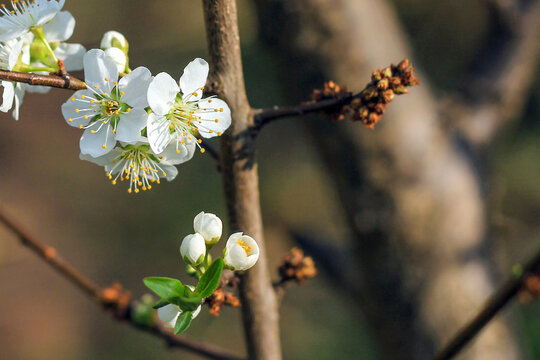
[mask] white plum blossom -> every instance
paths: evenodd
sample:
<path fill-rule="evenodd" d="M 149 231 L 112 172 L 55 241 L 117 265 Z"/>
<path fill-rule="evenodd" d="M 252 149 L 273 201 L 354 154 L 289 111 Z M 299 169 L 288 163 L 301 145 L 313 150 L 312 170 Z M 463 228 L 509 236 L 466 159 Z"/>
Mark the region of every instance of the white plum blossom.
<path fill-rule="evenodd" d="M 199 134 L 203 137 L 208 138 L 219 136 L 230 126 L 231 120 L 230 109 L 224 101 L 217 98 L 202 98 L 203 91 L 209 69 L 208 63 L 204 59 L 197 58 L 187 65 L 178 84 L 168 73 L 160 73 L 152 81 L 148 89 L 148 102 L 153 112 L 149 115 L 147 128 L 149 142 L 154 152 L 159 153 L 172 142 L 180 146 L 183 142 L 194 139 L 195 135 Z"/>
<path fill-rule="evenodd" d="M 65 0 L 58 0 L 12 0 L 11 5 L 12 9 L 8 9 L 4 4 L 1 5 L 0 12 L 3 16 L 0 17 L 0 41 L 7 41 L 25 35 L 31 28 L 43 25 L 52 20 L 55 16 L 63 7 Z"/>
<path fill-rule="evenodd" d="M 203 211 L 197 215 L 194 219 L 194 229 L 196 233 L 201 234 L 207 245 L 212 245 L 218 242 L 222 234 L 222 228 L 223 228 L 221 219 L 214 214 L 210 213 L 206 213 Z"/>
<path fill-rule="evenodd" d="M 164 323 L 165 327 L 174 328 L 176 322 L 182 311 L 177 305 L 172 304 L 168 304 L 158 309 L 157 312 L 159 319 Z M 192 319 L 197 317 L 201 310 L 201 305 L 192 313 Z"/>
<path fill-rule="evenodd" d="M 245 235 L 241 232 L 238 232 L 231 235 L 228 240 L 224 252 L 224 264 L 234 270 L 246 270 L 255 265 L 259 257 L 259 248 L 255 240 L 249 236 Z"/>
<path fill-rule="evenodd" d="M 112 58 L 117 66 L 117 69 L 119 73 L 124 73 L 126 68 L 127 60 L 127 58 L 125 54 L 121 49 L 114 47 L 105 50 L 105 54 Z"/>
<path fill-rule="evenodd" d="M 175 148 L 170 146 L 160 155 L 153 153 L 147 141 L 134 144 L 121 144 L 105 155 L 96 158 L 85 154 L 81 154 L 80 158 L 97 164 L 105 167 L 106 175 L 114 186 L 119 181 L 125 181 L 129 183 L 128 193 L 150 190 L 153 183 L 159 184 L 161 178 L 165 178 L 171 182 L 179 172 L 174 165 L 182 163 L 191 159 L 195 151 L 195 145 L 193 142 L 184 145 L 180 154 L 176 153 Z"/>
<path fill-rule="evenodd" d="M 118 48 L 124 51 L 124 52 L 128 50 L 128 43 L 124 35 L 117 31 L 112 30 L 108 31 L 104 34 L 100 44 L 101 49 L 106 50 L 110 48 Z"/>
<path fill-rule="evenodd" d="M 13 117 L 18 121 L 19 115 L 19 110 L 23 100 L 24 94 L 24 88 L 23 84 L 6 81 L 1 81 L 0 85 L 3 87 L 2 104 L 0 107 L 0 111 L 7 112 L 13 108 Z M 23 45 L 24 43 L 22 39 L 12 40 L 7 41 L 3 44 L 0 44 L 0 69 L 7 70 L 13 70 L 21 57 L 24 57 L 23 51 Z M 27 62 L 29 59 L 29 53 L 25 52 L 27 55 Z"/>
<path fill-rule="evenodd" d="M 186 235 L 183 240 L 180 247 L 180 253 L 185 262 L 191 265 L 196 266 L 202 263 L 206 254 L 206 248 L 205 239 L 198 233 Z"/>
<path fill-rule="evenodd" d="M 62 107 L 62 112 L 69 125 L 85 130 L 80 141 L 81 153 L 97 157 L 104 155 L 113 149 L 117 141 L 128 143 L 134 143 L 142 141 L 141 131 L 146 127 L 148 115 L 145 109 L 148 105 L 146 97 L 146 91 L 152 78 L 150 71 L 144 67 L 139 67 L 118 81 L 118 70 L 114 61 L 101 50 L 93 49 L 86 53 L 84 60 L 85 84 L 88 89 L 77 91 Z"/>

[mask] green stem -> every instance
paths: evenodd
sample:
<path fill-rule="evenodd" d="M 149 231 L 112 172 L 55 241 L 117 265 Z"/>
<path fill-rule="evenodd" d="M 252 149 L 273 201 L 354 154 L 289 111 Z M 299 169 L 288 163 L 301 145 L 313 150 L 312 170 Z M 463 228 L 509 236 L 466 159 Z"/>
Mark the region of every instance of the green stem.
<path fill-rule="evenodd" d="M 19 64 L 12 70 L 22 72 L 36 72 L 41 71 L 46 72 L 53 73 L 58 71 L 58 68 L 48 67 L 39 67 L 23 64 Z"/>
<path fill-rule="evenodd" d="M 59 70 L 58 64 L 58 60 L 54 52 L 49 43 L 46 39 L 43 30 L 44 29 L 40 26 L 41 27 L 35 27 L 31 29 L 32 33 L 44 44 L 56 67 L 54 71 L 51 72 L 54 72 Z"/>

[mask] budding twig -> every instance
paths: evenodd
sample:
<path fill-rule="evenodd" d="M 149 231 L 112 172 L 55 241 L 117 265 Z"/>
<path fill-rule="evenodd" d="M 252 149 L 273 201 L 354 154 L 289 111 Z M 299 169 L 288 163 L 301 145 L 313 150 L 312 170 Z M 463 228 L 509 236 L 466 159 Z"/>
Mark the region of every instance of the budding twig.
<path fill-rule="evenodd" d="M 540 248 L 522 268 L 521 275 L 508 280 L 495 294 L 494 293 L 477 315 L 454 336 L 447 345 L 434 356 L 433 360 L 446 360 L 450 359 L 461 351 L 483 328 L 503 307 L 519 293 L 530 274 L 538 270 L 540 266 Z"/>
<path fill-rule="evenodd" d="M 72 265 L 60 257 L 54 248 L 43 244 L 35 237 L 30 234 L 23 226 L 0 209 L 0 220 L 9 229 L 20 238 L 22 244 L 28 247 L 48 264 L 77 287 L 106 309 L 113 309 L 109 313 L 119 320 L 125 321 L 132 326 L 164 340 L 169 346 L 184 349 L 211 359 L 230 360 L 240 360 L 241 358 L 215 346 L 194 340 L 182 335 L 174 335 L 170 330 L 158 325 L 151 326 L 138 323 L 131 317 L 131 311 L 136 303 L 130 300 L 129 291 L 123 290 L 119 283 L 107 288 L 101 288 L 91 280 L 83 275 Z"/>

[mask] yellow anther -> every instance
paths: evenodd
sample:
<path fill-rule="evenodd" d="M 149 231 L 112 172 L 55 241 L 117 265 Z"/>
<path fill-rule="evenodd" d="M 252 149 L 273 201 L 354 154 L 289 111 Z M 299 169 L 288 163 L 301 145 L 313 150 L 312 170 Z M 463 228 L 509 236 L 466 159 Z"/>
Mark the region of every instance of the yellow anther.
<path fill-rule="evenodd" d="M 200 151 L 201 153 L 205 153 L 206 149 L 205 148 L 201 148 Z"/>
<path fill-rule="evenodd" d="M 69 122 L 71 123 L 73 120 L 72 118 L 69 118 L 68 121 Z"/>
<path fill-rule="evenodd" d="M 218 123 L 220 121 L 217 119 L 215 119 L 215 122 Z"/>
<path fill-rule="evenodd" d="M 79 109 L 75 109 L 75 111 L 77 114 L 80 110 Z"/>
<path fill-rule="evenodd" d="M 93 104 L 96 102 L 94 100 L 90 100 L 90 103 Z"/>
<path fill-rule="evenodd" d="M 148 188 L 149 191 L 152 187 L 151 185 L 148 185 L 147 189 Z"/>
<path fill-rule="evenodd" d="M 197 141 L 199 144 L 202 143 L 202 139 L 198 139 Z"/>
<path fill-rule="evenodd" d="M 220 108 L 219 111 L 222 112 L 225 110 L 222 108 Z"/>
<path fill-rule="evenodd" d="M 163 159 L 163 156 L 159 155 L 161 156 L 158 156 L 159 159 Z"/>
<path fill-rule="evenodd" d="M 139 189 L 137 187 L 135 190 L 135 193 L 139 193 Z"/>
<path fill-rule="evenodd" d="M 79 126 L 79 129 L 82 129 L 83 127 L 83 125 L 81 123 Z"/>
<path fill-rule="evenodd" d="M 209 98 L 208 103 L 211 103 L 213 101 L 210 99 Z"/>
<path fill-rule="evenodd" d="M 75 101 L 76 100 L 74 96 L 73 98 L 72 96 L 71 101 Z"/>
<path fill-rule="evenodd" d="M 104 79 L 107 83 L 109 80 L 106 76 Z"/>
<path fill-rule="evenodd" d="M 174 128 L 175 127 L 171 124 L 169 127 L 170 130 L 173 130 Z"/>
<path fill-rule="evenodd" d="M 85 99 L 86 95 L 81 95 L 81 99 Z"/>
<path fill-rule="evenodd" d="M 84 119 L 88 119 L 88 115 L 84 115 Z"/>
<path fill-rule="evenodd" d="M 105 97 L 108 95 L 105 93 L 100 94 L 104 97 Z"/>
<path fill-rule="evenodd" d="M 180 154 L 180 150 L 178 148 L 176 151 L 177 154 Z"/>
<path fill-rule="evenodd" d="M 132 193 L 132 189 L 128 189 L 128 193 L 132 194 L 130 193 Z"/>
<path fill-rule="evenodd" d="M 99 89 L 99 86 L 95 85 L 94 87 L 95 89 Z"/>
<path fill-rule="evenodd" d="M 145 186 L 141 188 L 143 189 L 141 190 L 146 191 L 147 189 L 147 187 Z"/>
<path fill-rule="evenodd" d="M 83 83 L 81 84 L 84 88 L 85 87 L 87 86 L 85 82 L 81 82 Z"/>
<path fill-rule="evenodd" d="M 115 181 L 114 179 L 112 182 L 112 185 L 116 185 L 117 183 L 116 179 Z"/>
<path fill-rule="evenodd" d="M 102 148 L 105 149 L 107 148 L 107 145 L 103 144 L 105 145 L 102 145 Z"/>
<path fill-rule="evenodd" d="M 138 187 L 139 186 L 142 186 L 142 182 L 138 181 L 140 182 L 137 182 Z"/>
<path fill-rule="evenodd" d="M 218 112 L 218 109 L 214 109 L 214 112 Z"/>
<path fill-rule="evenodd" d="M 166 177 L 168 175 L 164 172 L 162 172 L 162 176 Z"/>
<path fill-rule="evenodd" d="M 125 111 L 128 112 L 129 112 L 133 109 L 131 108 L 129 108 Z"/>
<path fill-rule="evenodd" d="M 96 132 L 95 130 L 91 130 L 91 132 L 92 134 Z"/>
<path fill-rule="evenodd" d="M 160 184 L 160 180 L 158 179 L 156 180 L 157 184 Z"/>
<path fill-rule="evenodd" d="M 239 239 L 237 242 L 237 244 L 241 246 L 244 250 L 247 256 L 251 251 L 251 247 L 248 246 L 244 240 Z"/>
<path fill-rule="evenodd" d="M 122 91 L 120 91 L 121 96 L 122 95 L 124 95 L 126 94 Z"/>
<path fill-rule="evenodd" d="M 220 136 L 223 134 L 220 132 L 218 132 L 217 135 Z"/>
<path fill-rule="evenodd" d="M 213 133 L 213 130 L 209 130 L 209 133 Z"/>

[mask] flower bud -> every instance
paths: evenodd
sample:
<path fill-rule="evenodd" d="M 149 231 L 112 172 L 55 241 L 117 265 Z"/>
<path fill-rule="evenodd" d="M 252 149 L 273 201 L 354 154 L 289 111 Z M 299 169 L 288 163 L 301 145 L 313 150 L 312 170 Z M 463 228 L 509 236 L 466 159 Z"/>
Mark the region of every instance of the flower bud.
<path fill-rule="evenodd" d="M 165 322 L 165 327 L 174 328 L 176 322 L 182 311 L 177 305 L 169 304 L 162 307 L 157 310 L 158 317 L 164 324 Z M 201 310 L 201 305 L 192 313 L 192 319 L 197 317 Z"/>
<path fill-rule="evenodd" d="M 124 73 L 126 68 L 127 60 L 126 56 L 124 52 L 118 48 L 114 47 L 112 47 L 106 50 L 105 49 L 105 54 L 112 58 L 116 65 L 119 73 Z"/>
<path fill-rule="evenodd" d="M 213 214 L 201 212 L 194 219 L 194 228 L 195 232 L 201 234 L 207 245 L 212 245 L 218 242 L 222 234 L 222 222 L 219 217 Z"/>
<path fill-rule="evenodd" d="M 200 234 L 196 233 L 194 234 L 188 235 L 184 238 L 180 247 L 180 253 L 185 262 L 191 265 L 195 266 L 200 264 L 204 259 L 206 252 L 206 247 L 204 239 Z"/>
<path fill-rule="evenodd" d="M 252 267 L 257 262 L 259 255 L 259 248 L 255 240 L 249 236 L 245 235 L 241 232 L 230 235 L 224 251 L 224 259 L 225 265 L 235 270 L 246 270 Z"/>
<path fill-rule="evenodd" d="M 101 41 L 100 47 L 104 50 L 111 48 L 120 48 L 127 56 L 129 45 L 124 35 L 119 32 L 115 31 L 107 31 L 104 35 Z"/>

